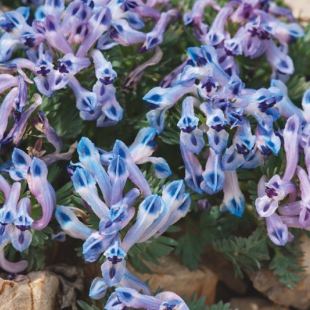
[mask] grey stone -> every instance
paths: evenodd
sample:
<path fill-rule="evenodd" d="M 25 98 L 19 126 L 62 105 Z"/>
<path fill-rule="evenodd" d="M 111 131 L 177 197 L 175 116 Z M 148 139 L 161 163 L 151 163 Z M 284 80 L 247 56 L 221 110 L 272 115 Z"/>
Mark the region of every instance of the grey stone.
<path fill-rule="evenodd" d="M 0 310 L 9 310 L 7 309 L 16 310 L 57 310 L 57 302 L 59 285 L 59 281 L 57 277 L 49 272 L 45 271 L 38 272 L 30 272 L 23 281 L 17 282 L 5 280 L 0 278 Z"/>

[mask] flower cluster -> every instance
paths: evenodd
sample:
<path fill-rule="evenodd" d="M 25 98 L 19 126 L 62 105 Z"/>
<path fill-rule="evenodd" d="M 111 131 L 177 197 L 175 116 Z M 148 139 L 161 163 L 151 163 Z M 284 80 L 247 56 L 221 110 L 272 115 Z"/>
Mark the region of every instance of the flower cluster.
<path fill-rule="evenodd" d="M 304 31 L 295 21 L 289 10 L 279 7 L 270 0 L 230 0 L 222 7 L 214 0 L 196 0 L 178 25 L 178 11 L 171 8 L 168 0 L 72 0 L 21 0 L 32 5 L 33 11 L 27 6 L 0 13 L 0 94 L 4 96 L 0 108 L 0 268 L 17 274 L 27 268 L 27 261 L 9 262 L 4 254 L 10 244 L 16 250 L 30 256 L 38 235 L 43 234 L 54 214 L 59 225 L 51 239 L 65 242 L 66 235 L 83 240 L 82 254 L 86 262 L 101 261 L 101 274 L 92 281 L 89 296 L 100 301 L 107 293 L 105 309 L 141 308 L 158 310 L 189 309 L 181 297 L 167 290 L 155 295 L 148 286 L 129 270 L 128 260 L 140 247 L 157 246 L 168 228 L 187 215 L 193 199 L 203 213 L 198 227 L 209 227 L 204 221 L 221 225 L 209 239 L 213 244 L 231 232 L 223 223 L 232 216 L 221 215 L 211 204 L 218 201 L 221 209 L 241 218 L 245 212 L 265 219 L 268 237 L 275 245 L 282 246 L 293 239 L 290 226 L 310 230 L 310 90 L 306 91 L 299 107 L 290 100 L 286 83 L 294 71 L 294 64 L 288 53 L 288 46 L 304 35 Z M 124 124 L 140 130 L 135 138 L 123 130 L 83 128 L 81 120 L 96 121 L 97 127 L 107 127 L 118 123 L 123 118 L 123 107 L 118 103 L 116 63 L 133 63 L 134 55 L 112 59 L 108 50 L 118 46 L 136 46 L 138 54 L 153 50 L 147 61 L 137 66 L 123 82 L 122 102 L 127 102 L 129 97 L 143 95 L 150 109 L 146 116 L 150 127 L 146 127 L 142 117 L 132 109 L 134 116 Z M 163 78 L 159 86 L 145 92 L 145 82 L 131 92 L 126 90 L 137 86 L 146 68 L 157 65 L 166 56 L 165 67 L 174 56 L 174 51 L 164 49 L 171 43 L 160 46 L 170 21 L 176 22 L 174 37 L 182 40 L 183 24 L 192 27 L 195 37 L 203 44 L 199 47 L 189 47 L 182 63 Z M 164 131 L 168 114 L 173 115 L 169 121 L 172 138 L 163 135 L 163 143 L 179 144 L 180 152 L 169 154 L 173 149 L 163 147 L 162 151 L 175 157 L 175 165 L 184 160 L 185 180 L 155 181 L 137 166 L 151 162 L 157 179 L 165 179 L 173 173 L 164 158 L 153 156 L 157 146 L 155 138 Z M 253 59 L 264 55 L 272 70 L 261 68 L 266 77 L 273 71 L 270 84 L 252 88 L 244 83 L 246 77 L 239 74 L 239 54 Z M 60 160 L 70 160 L 76 149 L 80 160 L 76 163 L 71 162 L 67 169 L 71 181 L 64 185 L 64 179 L 54 183 L 61 166 L 51 166 L 49 177 L 47 167 Z M 71 88 L 78 112 L 74 110 L 75 121 L 66 116 L 67 110 L 59 104 L 65 88 Z M 256 169 L 251 188 L 257 187 L 257 196 L 242 192 L 246 187 L 238 178 L 250 169 Z M 204 10 L 208 6 L 218 12 L 209 27 L 205 22 Z M 101 134 L 106 136 L 107 149 L 97 148 L 92 141 L 98 141 Z M 181 237 L 176 252 L 186 253 L 191 247 L 183 246 L 188 238 Z M 28 154 L 18 148 L 26 136 L 35 142 L 26 142 Z M 129 147 L 115 136 L 116 132 L 122 134 L 123 141 L 130 137 L 134 141 Z M 274 157 L 286 159 L 274 169 L 270 169 Z M 157 82 L 163 66 L 158 66 L 152 80 Z M 39 140 L 32 134 L 33 127 L 40 132 Z M 306 89 L 306 79 L 301 77 L 301 88 Z M 191 198 L 185 185 L 197 194 Z M 246 208 L 249 198 L 253 200 L 253 208 Z M 73 189 L 80 198 L 66 193 Z M 198 242 L 205 244 L 197 229 Z M 72 147 L 62 154 L 63 145 Z M 58 114 L 64 124 L 57 126 Z M 119 47 L 117 52 L 121 53 L 127 49 Z M 77 137 L 81 133 L 89 137 Z M 45 146 L 45 138 L 51 146 Z M 198 265 L 199 253 L 195 257 Z M 49 98 L 41 97 L 36 91 Z M 208 197 L 217 194 L 215 199 Z"/>
<path fill-rule="evenodd" d="M 0 39 L 0 63 L 3 63 L 0 70 L 0 78 L 1 82 L 0 93 L 9 87 L 18 86 L 19 100 L 16 104 L 19 112 L 23 110 L 27 93 L 27 84 L 35 83 L 40 93 L 50 97 L 54 92 L 67 86 L 71 88 L 76 98 L 76 105 L 83 120 L 97 120 L 97 126 L 102 127 L 113 125 L 122 119 L 123 111 L 116 98 L 113 82 L 117 75 L 112 66 L 99 50 L 91 50 L 92 46 L 96 44 L 97 48 L 101 50 L 107 50 L 118 44 L 125 46 L 141 43 L 140 52 L 151 50 L 163 41 L 163 36 L 171 16 L 175 16 L 177 12 L 173 10 L 161 13 L 155 7 L 158 1 L 149 1 L 148 5 L 140 1 L 82 1 L 78 0 L 71 2 L 66 8 L 63 1 L 48 0 L 36 9 L 34 21 L 30 17 L 30 8 L 20 7 L 16 10 L 0 14 L 0 27 L 3 33 Z M 76 75 L 92 65 L 89 56 L 93 59 L 97 81 L 91 91 L 82 87 Z M 149 18 L 154 19 L 155 25 L 151 32 L 145 33 L 140 30 L 145 26 L 142 19 Z M 15 50 L 24 50 L 26 58 L 11 58 Z M 30 75 L 25 74 L 24 70 L 30 71 Z M 17 71 L 18 76 L 11 75 Z"/>
<path fill-rule="evenodd" d="M 196 0 L 192 8 L 191 12 L 185 13 L 183 19 L 185 24 L 194 28 L 194 36 L 204 44 L 208 44 L 214 46 L 217 51 L 220 66 L 229 74 L 238 74 L 239 70 L 234 58 L 237 54 L 252 58 L 256 58 L 264 54 L 273 70 L 273 77 L 278 79 L 285 75 L 289 75 L 293 73 L 294 67 L 292 60 L 288 55 L 288 44 L 296 41 L 296 39 L 305 35 L 303 30 L 295 21 L 289 9 L 278 7 L 275 3 L 268 0 L 255 0 L 251 1 L 243 0 L 230 0 L 222 9 L 217 5 L 215 1 Z M 211 6 L 218 11 L 217 15 L 209 28 L 204 22 L 204 16 L 203 11 L 206 6 Z M 229 21 L 240 26 L 232 37 L 225 27 Z M 276 17 L 285 17 L 290 23 L 285 23 Z"/>
<path fill-rule="evenodd" d="M 282 177 L 277 174 L 273 175 L 268 181 L 266 175 L 263 175 L 258 185 L 258 197 L 255 202 L 256 209 L 259 215 L 266 219 L 268 234 L 271 240 L 277 245 L 284 245 L 293 239 L 293 235 L 288 231 L 288 227 L 292 227 L 308 229 L 310 225 L 310 221 L 309 188 L 310 184 L 309 179 L 309 170 L 310 166 L 309 157 L 309 102 L 309 90 L 304 93 L 302 104 L 304 117 L 300 117 L 296 114 L 287 119 L 285 127 L 281 134 L 283 141 L 284 150 L 286 154 L 286 163 L 285 170 Z M 303 153 L 304 157 L 300 157 L 299 153 Z M 277 209 L 280 214 L 276 213 Z"/>
<path fill-rule="evenodd" d="M 272 80 L 270 89 L 262 88 L 258 90 L 247 89 L 237 75 L 229 76 L 220 66 L 216 49 L 209 45 L 205 45 L 200 48 L 188 48 L 189 59 L 180 74 L 176 77 L 171 86 L 166 88 L 156 87 L 147 93 L 144 98 L 152 109 L 147 115 L 150 124 L 160 133 L 164 127 L 165 113 L 185 95 L 182 105 L 182 115 L 177 125 L 180 129 L 180 145 L 182 157 L 185 164 L 185 181 L 190 188 L 200 194 L 204 192 L 211 195 L 223 189 L 224 195 L 221 210 L 230 212 L 238 216 L 243 215 L 245 204 L 245 199 L 239 188 L 237 173 L 238 168 L 252 169 L 262 165 L 271 154 L 278 155 L 282 145 L 286 153 L 286 169 L 282 178 L 277 174 L 265 184 L 266 190 L 256 201 L 256 208 L 259 215 L 266 218 L 269 235 L 276 245 L 284 245 L 289 239 L 288 230 L 280 219 L 289 226 L 306 228 L 308 221 L 308 210 L 303 201 L 308 198 L 302 196 L 302 201 L 295 202 L 297 193 L 296 186 L 290 181 L 294 175 L 298 161 L 298 149 L 303 148 L 307 151 L 308 127 L 305 122 L 309 119 L 308 112 L 309 91 L 305 93 L 302 105 L 303 111 L 295 106 L 289 98 L 285 84 L 279 80 Z M 274 132 L 274 123 L 280 116 L 288 119 L 283 131 Z M 297 168 L 297 174 L 302 185 L 306 183 L 305 171 L 301 168 Z M 278 210 L 284 217 L 280 217 L 274 212 L 278 207 L 278 202 L 284 199 L 289 195 L 289 200 Z M 204 171 L 195 154 L 200 154 L 207 159 Z M 256 118 L 257 124 L 254 134 L 252 130 L 252 126 L 247 116 Z M 204 132 L 208 139 L 208 149 L 202 153 L 205 146 Z M 194 107 L 200 110 L 199 118 L 195 114 Z M 258 187 L 264 187 L 265 176 Z M 203 119 L 206 123 L 199 126 L 199 119 Z M 299 215 L 299 225 L 296 221 L 295 215 Z M 302 127 L 303 139 L 300 138 Z M 264 190 L 259 189 L 259 193 Z"/>
<path fill-rule="evenodd" d="M 108 287 L 119 286 L 130 287 L 126 300 L 117 299 L 123 306 L 128 304 L 132 307 L 148 302 L 157 306 L 168 302 L 163 299 L 140 295 L 133 290 L 141 291 L 145 294 L 150 295 L 150 289 L 127 269 L 125 257 L 134 244 L 148 241 L 152 238 L 157 238 L 166 231 L 168 227 L 176 222 L 188 212 L 190 205 L 190 195 L 185 193 L 185 187 L 182 181 L 174 181 L 165 186 L 161 196 L 152 193 L 147 181 L 136 164 L 145 162 L 149 160 L 153 162 L 159 177 L 167 177 L 170 172 L 168 167 L 164 160 L 150 156 L 154 150 L 154 137 L 155 131 L 151 128 L 144 128 L 139 132 L 135 141 L 129 148 L 121 141 L 116 141 L 112 151 L 108 152 L 96 148 L 88 138 L 81 138 L 77 148 L 79 155 L 80 162 L 70 166 L 74 187 L 85 203 L 97 216 L 100 220 L 98 231 L 91 229 L 81 222 L 70 207 L 60 206 L 56 207 L 56 217 L 64 233 L 68 234 L 73 237 L 85 240 L 83 247 L 83 253 L 85 261 L 94 262 L 103 254 L 107 260 L 101 265 L 102 277 L 94 280 L 90 289 L 90 296 L 95 299 L 99 299 L 104 296 Z M 124 193 L 126 184 L 128 179 L 138 187 Z M 134 205 L 141 192 L 143 199 L 136 212 Z M 128 229 L 127 225 L 136 214 L 136 218 L 132 226 Z M 96 184 L 102 192 L 103 200 L 98 196 Z M 115 296 L 111 295 L 108 304 L 115 303 Z M 121 287 L 117 291 L 117 296 L 124 290 L 129 290 Z M 62 239 L 62 232 L 55 236 L 55 238 Z"/>
<path fill-rule="evenodd" d="M 15 249 L 21 252 L 28 248 L 32 241 L 32 234 L 29 229 L 40 230 L 45 228 L 49 223 L 53 214 L 56 203 L 56 197 L 54 189 L 47 180 L 47 174 L 48 172 L 46 164 L 40 159 L 35 157 L 32 158 L 20 149 L 15 148 L 12 155 L 12 165 L 8 171 L 10 176 L 15 181 L 11 186 L 4 177 L 0 175 L 0 189 L 4 196 L 3 206 L 0 210 L 0 267 L 8 272 L 17 273 L 23 271 L 28 265 L 27 261 L 21 261 L 17 263 L 11 263 L 5 260 L 3 250 L 10 240 Z M 35 221 L 31 216 L 31 201 L 28 196 L 21 198 L 21 180 L 26 180 L 30 192 L 36 199 L 42 209 L 42 217 Z"/>

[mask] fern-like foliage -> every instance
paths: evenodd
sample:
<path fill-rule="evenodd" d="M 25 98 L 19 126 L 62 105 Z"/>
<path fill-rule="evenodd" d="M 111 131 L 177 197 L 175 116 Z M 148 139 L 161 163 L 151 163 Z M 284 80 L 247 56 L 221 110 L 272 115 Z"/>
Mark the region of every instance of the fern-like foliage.
<path fill-rule="evenodd" d="M 302 280 L 303 276 L 303 271 L 305 270 L 305 266 L 301 265 L 303 257 L 303 253 L 300 249 L 299 246 L 301 242 L 299 238 L 300 234 L 297 229 L 293 229 L 293 231 L 295 238 L 292 243 L 288 243 L 283 247 L 279 248 L 270 242 L 270 245 L 274 252 L 274 256 L 270 262 L 269 267 L 278 278 L 280 282 L 290 289 L 294 289 L 298 283 Z"/>
<path fill-rule="evenodd" d="M 213 242 L 213 246 L 215 250 L 221 253 L 228 259 L 232 262 L 234 267 L 236 276 L 243 277 L 242 267 L 249 271 L 253 272 L 255 268 L 261 268 L 261 261 L 269 259 L 269 254 L 266 240 L 267 238 L 265 230 L 261 228 L 257 228 L 248 238 L 238 237 L 233 236 L 228 238 L 221 241 L 217 240 Z"/>

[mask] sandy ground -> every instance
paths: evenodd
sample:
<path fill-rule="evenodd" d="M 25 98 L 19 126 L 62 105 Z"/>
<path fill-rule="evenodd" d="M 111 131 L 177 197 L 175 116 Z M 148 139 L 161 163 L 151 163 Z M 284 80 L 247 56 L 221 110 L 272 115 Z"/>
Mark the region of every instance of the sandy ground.
<path fill-rule="evenodd" d="M 293 12 L 293 14 L 295 17 L 303 19 L 308 20 L 310 21 L 310 0 L 285 0 L 285 3 L 292 8 Z"/>

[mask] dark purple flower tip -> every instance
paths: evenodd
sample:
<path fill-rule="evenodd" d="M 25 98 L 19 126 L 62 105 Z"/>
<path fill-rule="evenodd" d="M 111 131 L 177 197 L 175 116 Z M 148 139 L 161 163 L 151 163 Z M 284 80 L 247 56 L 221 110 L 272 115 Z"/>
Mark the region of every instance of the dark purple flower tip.
<path fill-rule="evenodd" d="M 269 156 L 273 153 L 272 152 L 267 146 L 262 145 L 261 148 L 261 150 L 260 150 L 263 155 L 265 155 Z"/>
<path fill-rule="evenodd" d="M 248 155 L 250 151 L 247 149 L 247 147 L 242 144 L 243 145 L 238 145 L 240 144 L 236 143 L 237 151 L 238 153 L 244 155 Z"/>
<path fill-rule="evenodd" d="M 211 206 L 210 202 L 206 199 L 199 199 L 201 200 L 197 200 L 197 204 L 200 211 L 204 211 L 204 210 L 212 208 L 211 207 Z"/>
<path fill-rule="evenodd" d="M 273 188 L 267 188 L 265 189 L 266 195 L 270 198 L 275 198 L 273 197 L 278 196 L 278 194 L 277 194 L 275 189 Z"/>
<path fill-rule="evenodd" d="M 138 4 L 134 1 L 130 0 L 127 0 L 123 1 L 123 2 L 122 6 L 121 6 L 124 11 L 133 10 L 135 10 L 138 6 Z"/>
<path fill-rule="evenodd" d="M 98 80 L 105 85 L 113 84 L 114 80 L 114 79 L 109 76 L 105 76 L 107 77 L 101 78 Z"/>
<path fill-rule="evenodd" d="M 16 229 L 17 228 L 21 231 L 23 232 L 30 229 L 32 227 L 29 225 L 16 225 Z"/>
<path fill-rule="evenodd" d="M 66 66 L 64 66 L 66 65 L 62 63 L 57 65 L 58 67 L 59 72 L 62 73 L 69 73 L 69 72 Z"/>
<path fill-rule="evenodd" d="M 202 67 L 206 65 L 208 63 L 207 60 L 203 57 L 198 57 L 196 61 L 198 67 Z"/>
<path fill-rule="evenodd" d="M 195 130 L 197 126 L 193 125 L 195 126 L 188 126 L 184 128 L 181 128 L 182 131 L 186 133 L 190 133 L 194 130 Z"/>
<path fill-rule="evenodd" d="M 39 71 L 37 71 L 37 73 L 43 75 L 41 76 L 46 77 L 49 72 L 51 71 L 50 69 L 46 69 L 46 66 L 41 66 Z"/>
<path fill-rule="evenodd" d="M 202 84 L 201 88 L 206 88 L 206 90 L 209 94 L 213 89 L 214 88 L 216 88 L 216 86 L 214 82 L 210 79 L 208 79 L 208 81 L 206 83 Z"/>
<path fill-rule="evenodd" d="M 34 47 L 35 46 L 34 41 L 35 43 L 35 38 L 33 37 L 28 36 L 23 38 L 25 39 L 24 45 L 30 48 Z"/>
<path fill-rule="evenodd" d="M 153 110 L 158 108 L 159 106 L 159 105 L 154 103 L 148 102 L 148 107 Z"/>
<path fill-rule="evenodd" d="M 117 256 L 111 256 L 113 257 L 108 257 L 108 259 L 113 265 L 118 263 L 122 261 L 122 258 L 118 258 Z"/>
<path fill-rule="evenodd" d="M 211 128 L 217 131 L 218 132 L 219 132 L 227 127 L 225 126 L 227 125 L 218 124 L 216 125 L 211 126 Z M 216 121 L 215 119 L 214 121 Z"/>
<path fill-rule="evenodd" d="M 117 30 L 115 29 L 111 29 L 109 35 L 111 39 L 117 39 L 119 36 L 119 34 Z"/>
<path fill-rule="evenodd" d="M 147 146 L 151 147 L 154 151 L 156 150 L 158 145 L 157 144 L 155 140 L 152 140 L 148 142 L 147 145 Z"/>
<path fill-rule="evenodd" d="M 146 46 L 146 44 L 144 44 L 138 47 L 138 53 L 141 54 L 146 52 L 147 51 Z"/>
<path fill-rule="evenodd" d="M 2 28 L 7 32 L 9 33 L 10 32 L 15 28 L 15 26 L 13 22 L 9 22 L 3 25 L 1 25 L 1 29 Z"/>

